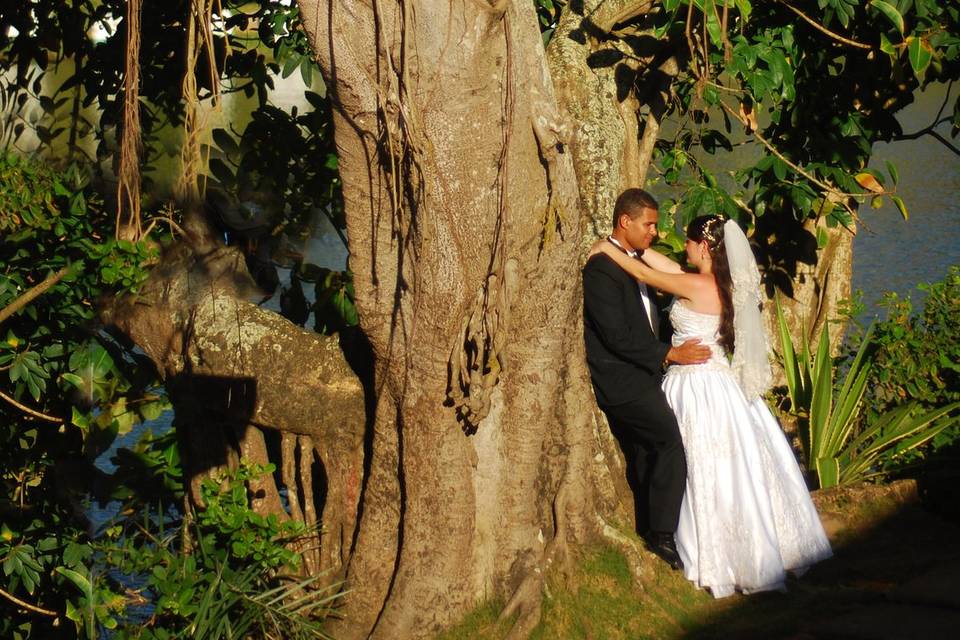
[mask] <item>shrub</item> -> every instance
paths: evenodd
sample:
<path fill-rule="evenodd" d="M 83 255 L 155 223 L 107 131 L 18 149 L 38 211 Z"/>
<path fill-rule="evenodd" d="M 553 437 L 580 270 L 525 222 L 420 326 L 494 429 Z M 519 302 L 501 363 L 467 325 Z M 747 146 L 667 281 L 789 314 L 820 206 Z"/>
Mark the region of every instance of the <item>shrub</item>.
<path fill-rule="evenodd" d="M 777 313 L 782 349 L 782 355 L 792 412 L 797 418 L 808 469 L 815 472 L 821 488 L 859 481 L 883 474 L 885 468 L 906 454 L 917 450 L 957 423 L 960 402 L 929 408 L 914 400 L 898 404 L 879 414 L 868 415 L 864 410 L 869 378 L 876 367 L 875 354 L 877 349 L 872 326 L 864 335 L 851 362 L 835 362 L 829 352 L 829 328 L 825 326 L 814 354 L 805 338 L 798 353 L 795 349 L 781 309 L 778 304 Z"/>
<path fill-rule="evenodd" d="M 873 420 L 902 402 L 912 401 L 928 409 L 943 407 L 960 400 L 960 264 L 950 267 L 943 281 L 917 286 L 927 294 L 922 311 L 915 313 L 911 297 L 901 298 L 889 292 L 880 303 L 887 311 L 885 320 L 876 323 L 873 339 L 877 346 L 874 366 L 868 383 L 867 404 L 870 416 Z M 905 464 L 915 464 L 926 454 L 960 442 L 960 424 L 956 423 L 937 435 L 926 449 L 918 449 L 898 460 L 891 468 Z"/>
<path fill-rule="evenodd" d="M 83 511 L 91 481 L 100 475 L 93 462 L 99 452 L 143 417 L 155 417 L 166 405 L 150 375 L 134 375 L 132 363 L 108 337 L 96 330 L 94 301 L 105 292 L 135 289 L 146 275 L 144 267 L 156 250 L 148 244 L 119 243 L 112 239 L 112 216 L 90 188 L 84 172 L 75 166 L 61 172 L 0 150 L 0 308 L 7 311 L 0 336 L 0 553 L 3 571 L 0 577 L 0 638 L 46 638 L 93 634 L 98 625 L 112 627 L 124 602 L 91 569 L 95 560 Z M 47 280 L 53 284 L 32 300 L 22 296 Z"/>

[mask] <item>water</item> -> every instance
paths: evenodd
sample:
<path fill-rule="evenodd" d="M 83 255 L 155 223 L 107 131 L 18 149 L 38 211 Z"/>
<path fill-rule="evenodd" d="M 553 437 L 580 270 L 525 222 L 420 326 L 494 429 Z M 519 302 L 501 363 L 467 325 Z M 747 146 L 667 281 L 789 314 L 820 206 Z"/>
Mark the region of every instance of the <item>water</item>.
<path fill-rule="evenodd" d="M 863 290 L 866 319 L 880 311 L 875 305 L 885 291 L 892 291 L 902 296 L 912 293 L 916 303 L 924 297 L 915 287 L 919 283 L 943 279 L 949 266 L 960 263 L 960 156 L 930 136 L 917 139 L 875 145 L 870 167 L 886 173 L 884 161 L 889 160 L 896 165 L 899 173 L 898 194 L 905 200 L 910 216 L 905 222 L 888 197 L 880 210 L 861 208 L 861 216 L 865 224 L 854 240 L 853 288 Z M 897 116 L 905 133 L 913 133 L 932 124 L 947 94 L 947 85 L 939 84 L 928 89 Z M 935 131 L 950 140 L 950 123 L 943 123 Z M 958 91 L 955 87 L 944 113 L 950 115 Z"/>

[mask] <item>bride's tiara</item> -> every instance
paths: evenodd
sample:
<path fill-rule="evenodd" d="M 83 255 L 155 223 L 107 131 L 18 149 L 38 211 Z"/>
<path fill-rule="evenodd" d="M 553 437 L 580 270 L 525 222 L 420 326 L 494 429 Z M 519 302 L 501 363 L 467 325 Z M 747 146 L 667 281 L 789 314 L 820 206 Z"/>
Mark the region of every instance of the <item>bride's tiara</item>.
<path fill-rule="evenodd" d="M 702 231 L 702 235 L 705 240 L 707 240 L 710 246 L 716 246 L 723 238 L 723 231 L 725 220 L 719 216 L 715 216 L 707 221 L 704 225 Z"/>

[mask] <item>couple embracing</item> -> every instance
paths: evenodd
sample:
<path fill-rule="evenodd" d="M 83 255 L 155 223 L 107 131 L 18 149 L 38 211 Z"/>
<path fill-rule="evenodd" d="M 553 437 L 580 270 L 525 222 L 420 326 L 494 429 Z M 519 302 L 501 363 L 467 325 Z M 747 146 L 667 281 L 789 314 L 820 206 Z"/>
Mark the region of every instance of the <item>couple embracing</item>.
<path fill-rule="evenodd" d="M 787 571 L 797 573 L 832 553 L 793 453 L 762 396 L 771 381 L 766 338 L 760 316 L 759 274 L 748 242 L 737 224 L 711 215 L 697 218 L 687 228 L 686 255 L 693 272 L 649 248 L 657 234 L 658 208 L 656 201 L 642 189 L 628 189 L 619 196 L 614 208 L 612 235 L 596 243 L 583 270 L 586 351 L 597 400 L 623 448 L 638 492 L 638 524 L 652 550 L 701 588 L 707 588 L 716 597 L 783 588 Z M 653 287 L 675 296 L 668 316 L 674 329 L 671 345 L 661 341 Z"/>

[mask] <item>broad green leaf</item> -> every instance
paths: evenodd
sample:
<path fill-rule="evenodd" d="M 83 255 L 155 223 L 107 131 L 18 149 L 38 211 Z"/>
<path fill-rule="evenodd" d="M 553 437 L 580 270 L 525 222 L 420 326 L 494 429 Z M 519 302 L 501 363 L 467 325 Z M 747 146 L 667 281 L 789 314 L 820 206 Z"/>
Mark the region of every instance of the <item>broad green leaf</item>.
<path fill-rule="evenodd" d="M 705 0 L 703 10 L 706 20 L 706 28 L 710 39 L 715 47 L 723 47 L 723 31 L 718 19 L 715 0 Z"/>
<path fill-rule="evenodd" d="M 818 458 L 816 462 L 816 469 L 819 480 L 820 488 L 826 488 L 835 486 L 839 483 L 840 471 L 839 461 L 835 458 L 832 457 L 828 458 Z"/>
<path fill-rule="evenodd" d="M 237 181 L 231 169 L 221 160 L 217 158 L 214 158 L 209 160 L 209 168 L 212 175 L 222 184 L 226 186 L 231 186 Z"/>
<path fill-rule="evenodd" d="M 911 66 L 917 78 L 922 81 L 924 77 L 925 71 L 932 59 L 933 55 L 933 51 L 930 45 L 925 39 L 918 37 L 910 37 L 908 40 L 908 53 Z"/>
<path fill-rule="evenodd" d="M 904 32 L 905 28 L 903 16 L 900 13 L 894 6 L 882 0 L 871 0 L 870 4 L 885 15 L 902 35 Z"/>
<path fill-rule="evenodd" d="M 309 87 L 312 85 L 313 73 L 313 65 L 311 60 L 305 56 L 302 59 L 299 67 L 302 79 L 305 86 Z"/>
<path fill-rule="evenodd" d="M 281 74 L 281 78 L 286 78 L 290 76 L 293 72 L 299 66 L 301 58 L 297 56 L 292 56 L 287 58 L 283 66 Z"/>
<path fill-rule="evenodd" d="M 224 129 L 218 128 L 211 132 L 212 137 L 217 146 L 222 151 L 227 154 L 232 154 L 238 152 L 239 148 L 232 135 Z"/>
<path fill-rule="evenodd" d="M 824 249 L 828 245 L 829 241 L 829 237 L 827 229 L 822 227 L 818 226 L 816 230 L 817 248 L 820 249 Z M 829 227 L 829 221 L 828 224 Z"/>
<path fill-rule="evenodd" d="M 55 568 L 56 572 L 62 575 L 75 585 L 84 595 L 85 597 L 90 598 L 92 597 L 92 584 L 84 575 L 74 570 L 60 566 Z"/>
<path fill-rule="evenodd" d="M 772 165 L 774 176 L 779 180 L 783 182 L 786 178 L 788 168 L 786 164 L 780 159 L 775 157 Z"/>

